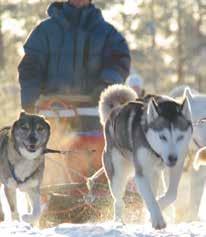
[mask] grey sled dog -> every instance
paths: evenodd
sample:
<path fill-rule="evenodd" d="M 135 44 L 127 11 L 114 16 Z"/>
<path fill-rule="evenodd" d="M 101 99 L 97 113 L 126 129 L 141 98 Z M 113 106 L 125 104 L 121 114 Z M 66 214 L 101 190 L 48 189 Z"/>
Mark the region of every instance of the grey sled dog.
<path fill-rule="evenodd" d="M 42 116 L 29 114 L 22 112 L 19 118 L 15 121 L 11 127 L 6 127 L 0 130 L 0 181 L 4 186 L 5 193 L 12 215 L 12 219 L 19 219 L 19 215 L 17 211 L 16 194 L 16 190 L 17 188 L 26 193 L 31 207 L 32 212 L 22 216 L 23 221 L 33 223 L 39 218 L 41 210 L 40 205 L 40 186 L 43 175 L 44 167 L 44 156 L 43 154 L 50 136 L 50 125 Z"/>
<path fill-rule="evenodd" d="M 183 221 L 195 221 L 199 220 L 199 215 L 200 206 L 203 194 L 206 177 L 206 166 L 198 166 L 204 163 L 202 154 L 204 153 L 206 144 L 206 109 L 205 111 L 206 105 L 206 94 L 201 93 L 191 88 L 186 85 L 175 87 L 168 95 L 176 99 L 186 96 L 190 104 L 191 110 L 192 119 L 194 126 L 192 140 L 189 150 L 190 155 L 187 160 L 189 165 L 184 174 L 185 180 L 189 180 L 189 187 L 185 187 L 190 190 L 189 196 L 188 201 L 189 199 L 189 208 L 186 204 L 184 198 L 180 199 L 176 203 L 176 208 L 180 207 L 183 211 L 184 206 L 186 211 L 184 217 L 187 218 Z M 196 169 L 192 168 L 193 159 L 194 161 L 194 165 Z M 195 170 L 199 167 L 198 173 L 197 170 Z M 180 216 L 182 221 L 183 216 Z M 204 120 L 201 122 L 202 118 Z M 198 158 L 199 153 L 200 157 Z M 195 159 L 192 158 L 195 157 Z"/>
<path fill-rule="evenodd" d="M 130 177 L 135 176 L 137 189 L 145 202 L 151 216 L 152 226 L 156 229 L 161 229 L 167 227 L 161 211 L 173 202 L 176 198 L 178 185 L 182 172 L 184 161 L 192 134 L 192 129 L 190 106 L 186 97 L 181 104 L 169 97 L 163 96 L 152 96 L 144 101 L 136 100 L 136 93 L 130 88 L 124 85 L 111 85 L 101 93 L 99 104 L 99 111 L 101 124 L 103 124 L 105 144 L 102 156 L 103 165 L 114 201 L 114 221 L 122 221 L 122 210 L 124 205 L 123 198 L 127 182 Z M 161 171 L 166 167 L 169 171 L 169 180 L 168 189 L 163 196 L 156 200 L 156 193 Z"/>

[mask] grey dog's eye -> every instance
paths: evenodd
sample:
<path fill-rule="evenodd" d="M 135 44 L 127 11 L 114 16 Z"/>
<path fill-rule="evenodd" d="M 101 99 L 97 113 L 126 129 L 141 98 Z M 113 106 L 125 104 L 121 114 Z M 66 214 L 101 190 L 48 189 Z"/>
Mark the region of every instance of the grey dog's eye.
<path fill-rule="evenodd" d="M 161 140 L 166 142 L 167 140 L 166 136 L 162 135 L 159 136 Z"/>
<path fill-rule="evenodd" d="M 177 141 L 181 141 L 182 140 L 184 136 L 182 135 L 181 135 L 177 137 Z"/>
<path fill-rule="evenodd" d="M 40 132 L 44 130 L 44 126 L 43 126 L 39 124 L 38 124 L 36 128 L 38 132 L 39 131 Z"/>
<path fill-rule="evenodd" d="M 22 130 L 28 130 L 29 128 L 30 127 L 26 124 L 21 124 L 20 126 Z"/>

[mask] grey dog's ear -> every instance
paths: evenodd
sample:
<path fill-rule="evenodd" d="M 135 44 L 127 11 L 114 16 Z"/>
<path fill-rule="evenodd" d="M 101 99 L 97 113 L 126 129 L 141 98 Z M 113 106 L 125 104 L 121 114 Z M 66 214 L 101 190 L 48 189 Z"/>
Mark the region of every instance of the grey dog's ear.
<path fill-rule="evenodd" d="M 147 120 L 148 124 L 149 124 L 155 120 L 158 116 L 159 115 L 157 107 L 158 106 L 156 101 L 153 97 L 149 102 L 148 104 L 147 113 Z"/>
<path fill-rule="evenodd" d="M 193 97 L 190 87 L 187 86 L 184 90 L 183 98 L 184 96 L 186 98 L 187 97 L 190 102 L 193 98 Z"/>
<path fill-rule="evenodd" d="M 190 104 L 188 97 L 185 97 L 181 106 L 181 109 L 182 113 L 188 121 L 192 121 L 191 109 Z"/>
<path fill-rule="evenodd" d="M 14 122 L 12 126 L 12 131 L 11 131 L 13 135 L 15 128 L 16 128 L 19 121 L 21 119 L 26 115 L 26 112 L 24 110 L 20 110 L 22 111 L 19 113 L 19 118 L 15 121 Z"/>
<path fill-rule="evenodd" d="M 27 113 L 23 110 L 22 110 L 19 115 L 19 118 L 21 118 L 25 116 L 26 114 Z"/>
<path fill-rule="evenodd" d="M 46 124 L 47 124 L 48 128 L 51 129 L 51 127 L 50 123 L 45 117 L 41 115 L 41 116 Z"/>
<path fill-rule="evenodd" d="M 22 110 L 19 115 L 19 118 L 21 118 L 25 116 L 26 114 L 27 113 L 23 110 Z"/>

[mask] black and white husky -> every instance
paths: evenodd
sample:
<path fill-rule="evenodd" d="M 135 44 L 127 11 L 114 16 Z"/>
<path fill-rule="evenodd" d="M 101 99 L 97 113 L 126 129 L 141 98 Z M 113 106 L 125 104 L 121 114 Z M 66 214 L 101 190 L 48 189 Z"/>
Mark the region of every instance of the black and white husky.
<path fill-rule="evenodd" d="M 112 85 L 103 91 L 100 97 L 99 106 L 100 121 L 104 129 L 104 133 L 105 145 L 102 157 L 103 166 L 106 174 L 114 201 L 114 217 L 115 221 L 122 221 L 123 198 L 127 182 L 131 176 L 135 176 L 136 185 L 139 192 L 146 204 L 151 216 L 152 226 L 156 229 L 164 228 L 166 224 L 162 215 L 161 211 L 176 199 L 178 185 L 182 172 L 184 161 L 192 134 L 191 114 L 189 104 L 186 98 L 181 104 L 169 97 L 163 96 L 149 96 L 142 100 L 136 100 L 136 93 L 129 87 L 122 85 Z M 161 170 L 165 167 L 169 169 L 169 182 L 167 192 L 156 202 L 156 192 Z"/>

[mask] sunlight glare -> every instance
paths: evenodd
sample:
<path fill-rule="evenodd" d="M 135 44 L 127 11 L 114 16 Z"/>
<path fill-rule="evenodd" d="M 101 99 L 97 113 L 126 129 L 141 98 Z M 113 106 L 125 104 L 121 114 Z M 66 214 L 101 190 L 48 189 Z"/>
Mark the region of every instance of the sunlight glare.
<path fill-rule="evenodd" d="M 174 36 L 172 36 L 165 38 L 165 36 L 160 33 L 157 33 L 156 36 L 156 42 L 158 46 L 165 49 L 169 49 L 171 46 L 171 44 L 173 44 L 175 40 Z"/>
<path fill-rule="evenodd" d="M 27 203 L 26 194 L 17 190 L 17 207 L 20 214 L 21 212 L 21 215 L 26 213 L 28 212 L 28 208 Z"/>
<path fill-rule="evenodd" d="M 164 54 L 163 57 L 164 63 L 168 66 L 172 63 L 173 59 L 173 57 L 172 56 L 168 54 Z"/>
<path fill-rule="evenodd" d="M 140 1 L 134 0 L 124 0 L 124 13 L 129 15 L 130 14 L 136 14 L 138 11 L 138 2 Z M 142 2 L 141 0 L 140 2 Z"/>
<path fill-rule="evenodd" d="M 9 31 L 13 34 L 17 36 L 21 37 L 25 35 L 26 35 L 26 31 L 24 28 L 23 30 L 25 21 L 23 20 L 17 20 L 13 18 L 9 18 L 8 16 L 4 16 L 2 20 L 2 32 L 4 33 L 8 31 Z"/>
<path fill-rule="evenodd" d="M 177 19 L 172 19 L 171 21 L 170 19 L 170 24 L 169 25 L 170 29 L 172 32 L 176 32 L 178 29 L 178 24 L 176 20 Z"/>
<path fill-rule="evenodd" d="M 177 83 L 178 81 L 178 79 L 177 75 L 174 74 L 170 76 L 170 81 L 173 83 Z"/>
<path fill-rule="evenodd" d="M 121 20 L 120 12 L 121 14 L 123 11 L 123 6 L 120 4 L 114 4 L 114 6 L 112 8 L 108 9 L 102 11 L 104 17 L 106 21 L 108 21 L 116 27 L 118 28 L 118 30 L 122 31 L 123 29 L 123 22 Z"/>
<path fill-rule="evenodd" d="M 202 195 L 202 197 L 200 206 L 199 211 L 199 216 L 200 220 L 205 221 L 206 221 L 206 211 L 205 213 L 206 207 L 205 201 L 206 197 L 206 192 L 204 187 L 203 197 Z"/>

